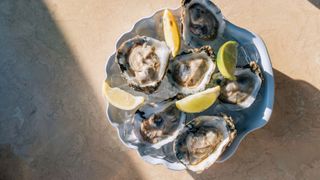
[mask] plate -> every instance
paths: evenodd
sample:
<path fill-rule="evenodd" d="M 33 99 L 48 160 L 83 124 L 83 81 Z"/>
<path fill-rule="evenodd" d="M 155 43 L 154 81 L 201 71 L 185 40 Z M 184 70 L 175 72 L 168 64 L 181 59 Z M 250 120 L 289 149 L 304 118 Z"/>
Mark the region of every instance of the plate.
<path fill-rule="evenodd" d="M 256 61 L 260 66 L 264 77 L 264 81 L 255 102 L 250 108 L 236 112 L 228 111 L 218 105 L 216 105 L 200 114 L 203 115 L 213 115 L 222 112 L 232 116 L 235 122 L 236 128 L 238 133 L 235 139 L 229 147 L 224 152 L 220 157 L 217 162 L 223 162 L 233 155 L 241 142 L 247 134 L 262 127 L 267 124 L 271 115 L 274 101 L 274 80 L 271 62 L 265 45 L 262 39 L 256 34 L 233 24 L 224 17 L 224 31 L 212 45 L 216 54 L 219 47 L 225 42 L 229 40 L 235 40 L 240 44 L 238 61 L 238 65 L 246 64 L 250 61 Z M 180 163 L 174 156 L 172 143 L 167 144 L 158 149 L 142 146 L 137 140 L 132 129 L 132 125 L 128 120 L 133 112 L 120 110 L 111 105 L 106 102 L 106 113 L 107 119 L 117 130 L 120 140 L 128 147 L 136 150 L 141 157 L 146 161 L 152 164 L 162 164 L 170 169 L 177 170 L 182 170 L 186 167 Z M 138 21 L 131 30 L 120 37 L 116 44 L 116 49 L 125 41 L 139 35 L 149 36 L 159 40 L 164 41 L 161 18 L 163 10 L 160 10 L 150 17 L 144 18 Z M 115 53 L 108 58 L 106 65 L 106 79 L 110 82 L 112 87 L 117 86 L 135 95 L 147 96 L 142 93 L 136 92 L 131 89 L 122 78 L 118 67 L 115 61 Z M 147 97 L 154 100 L 162 100 L 174 95 L 169 93 L 164 94 L 160 92 Z M 171 10 L 177 20 L 180 19 L 180 8 Z M 162 83 L 159 88 L 167 88 L 166 83 Z"/>

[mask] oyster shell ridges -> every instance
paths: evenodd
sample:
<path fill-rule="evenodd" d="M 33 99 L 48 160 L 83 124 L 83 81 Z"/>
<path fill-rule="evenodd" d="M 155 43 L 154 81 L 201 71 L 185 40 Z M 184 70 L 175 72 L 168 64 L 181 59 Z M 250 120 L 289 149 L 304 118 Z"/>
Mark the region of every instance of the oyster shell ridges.
<path fill-rule="evenodd" d="M 124 42 L 118 49 L 116 55 L 116 61 L 120 69 L 123 78 L 127 80 L 128 84 L 132 87 L 137 91 L 143 92 L 148 94 L 152 93 L 157 90 L 159 86 L 167 71 L 170 51 L 165 43 L 155 39 L 149 37 L 143 36 L 137 36 Z"/>
<path fill-rule="evenodd" d="M 201 172 L 206 169 L 210 167 L 220 156 L 224 151 L 233 141 L 235 137 L 237 132 L 235 126 L 231 117 L 222 114 L 221 116 L 201 116 L 195 119 L 191 122 L 186 127 L 177 138 L 177 139 L 174 143 L 174 149 L 176 153 L 177 158 L 190 170 L 197 172 Z M 196 139 L 192 143 L 192 138 Z"/>
<path fill-rule="evenodd" d="M 210 46 L 204 46 L 200 48 L 186 50 L 181 53 L 173 59 L 169 61 L 172 63 L 170 63 L 167 75 L 169 80 L 179 91 L 181 93 L 186 95 L 194 93 L 199 92 L 206 89 L 207 85 L 210 83 L 212 76 L 217 70 L 215 62 L 215 54 Z M 199 72 L 204 71 L 206 72 Z"/>

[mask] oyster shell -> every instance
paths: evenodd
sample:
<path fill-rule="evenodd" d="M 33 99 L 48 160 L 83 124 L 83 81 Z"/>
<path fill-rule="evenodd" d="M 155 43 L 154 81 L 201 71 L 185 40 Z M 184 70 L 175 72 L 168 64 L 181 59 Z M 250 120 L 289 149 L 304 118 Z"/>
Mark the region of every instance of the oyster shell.
<path fill-rule="evenodd" d="M 194 49 L 186 51 L 175 57 L 171 62 L 169 66 L 168 73 L 167 73 L 169 81 L 183 94 L 190 94 L 205 90 L 207 84 L 210 82 L 212 74 L 216 71 L 216 66 L 214 62 L 215 56 L 211 47 L 209 46 L 205 46 L 198 49 Z"/>
<path fill-rule="evenodd" d="M 165 42 L 162 42 L 152 38 L 144 36 L 137 36 L 124 42 L 118 49 L 116 55 L 116 60 L 123 76 L 127 81 L 135 90 L 143 92 L 148 94 L 154 92 L 158 87 L 166 72 L 168 66 L 168 62 L 170 51 Z"/>
<path fill-rule="evenodd" d="M 225 27 L 225 23 L 223 17 L 219 8 L 209 0 L 182 0 L 182 13 L 181 17 L 182 23 L 182 32 L 184 41 L 189 45 L 193 47 L 202 47 L 200 46 L 211 44 L 211 42 L 217 38 L 218 34 L 223 33 Z"/>
<path fill-rule="evenodd" d="M 136 135 L 140 141 L 147 145 L 149 145 L 154 148 L 158 149 L 165 144 L 173 141 L 177 137 L 180 130 L 183 129 L 186 117 L 185 113 L 178 110 L 175 105 L 175 101 L 173 98 L 157 103 L 151 103 L 147 104 L 141 108 L 135 113 L 134 120 L 134 129 Z"/>
<path fill-rule="evenodd" d="M 188 169 L 196 172 L 200 172 L 206 169 L 214 163 L 224 151 L 227 146 L 231 144 L 236 135 L 236 130 L 233 121 L 230 117 L 225 115 L 221 116 L 201 116 L 196 118 L 183 129 L 177 139 L 174 143 L 174 149 L 177 157 Z"/>
<path fill-rule="evenodd" d="M 242 68 L 237 68 L 235 72 L 236 80 L 234 81 L 228 80 L 223 78 L 221 74 L 214 75 L 215 82 L 221 86 L 221 91 L 219 99 L 227 109 L 232 110 L 240 110 L 251 106 L 255 100 L 261 87 L 263 78 L 260 68 L 256 62 L 252 61 L 247 65 Z"/>

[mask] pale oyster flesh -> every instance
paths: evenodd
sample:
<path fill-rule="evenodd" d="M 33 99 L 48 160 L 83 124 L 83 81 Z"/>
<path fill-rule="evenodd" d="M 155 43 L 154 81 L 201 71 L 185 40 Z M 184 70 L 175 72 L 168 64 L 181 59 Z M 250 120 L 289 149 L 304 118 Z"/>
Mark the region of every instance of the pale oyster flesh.
<path fill-rule="evenodd" d="M 213 164 L 219 157 L 223 153 L 225 149 L 233 140 L 236 135 L 236 130 L 233 122 L 231 118 L 225 115 L 221 116 L 201 116 L 195 119 L 190 123 L 187 126 L 178 137 L 175 143 L 175 150 L 177 158 L 189 169 L 193 171 L 200 172 L 204 170 Z"/>
<path fill-rule="evenodd" d="M 168 62 L 170 51 L 165 43 L 149 37 L 141 36 L 137 36 L 125 42 L 118 48 L 116 56 L 116 60 L 120 68 L 121 72 L 123 76 L 127 81 L 135 90 L 147 93 L 151 93 L 155 91 L 158 87 L 166 72 L 168 66 Z"/>
<path fill-rule="evenodd" d="M 212 50 L 209 46 L 204 46 L 204 47 L 183 52 L 171 61 L 168 72 L 169 81 L 173 83 L 179 90 L 183 94 L 190 94 L 205 90 L 207 84 L 210 82 L 212 74 L 216 71 L 216 66 L 214 62 L 215 56 Z"/>
<path fill-rule="evenodd" d="M 209 44 L 216 39 L 219 33 L 222 33 L 225 25 L 220 9 L 209 0 L 182 0 L 182 20 L 183 28 L 182 30 L 184 39 L 187 44 L 192 46 L 197 47 Z"/>
<path fill-rule="evenodd" d="M 254 102 L 259 91 L 262 83 L 262 77 L 260 67 L 253 61 L 248 65 L 243 68 L 237 68 L 235 72 L 236 80 L 234 81 L 229 80 L 225 79 L 219 74 L 214 77 L 217 84 L 221 86 L 221 93 L 219 98 L 229 110 L 240 110 L 247 107 L 251 106 L 253 102 Z"/>
<path fill-rule="evenodd" d="M 169 143 L 175 139 L 179 132 L 184 126 L 186 115 L 182 112 L 177 109 L 174 102 L 175 102 L 173 98 L 157 103 L 150 103 L 145 105 L 137 111 L 134 117 L 135 134 L 141 141 L 155 148 L 159 148 L 163 145 Z"/>

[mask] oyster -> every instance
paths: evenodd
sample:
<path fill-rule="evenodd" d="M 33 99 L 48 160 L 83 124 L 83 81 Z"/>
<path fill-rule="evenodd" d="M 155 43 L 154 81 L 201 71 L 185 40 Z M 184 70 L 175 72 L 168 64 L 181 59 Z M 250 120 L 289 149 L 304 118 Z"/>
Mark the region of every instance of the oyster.
<path fill-rule="evenodd" d="M 225 24 L 223 17 L 219 8 L 209 0 L 182 0 L 182 13 L 181 17 L 182 23 L 182 28 L 183 38 L 185 42 L 189 45 L 193 47 L 199 47 L 210 44 L 214 40 L 217 38 L 218 34 L 224 33 L 223 32 Z"/>
<path fill-rule="evenodd" d="M 231 144 L 236 135 L 236 130 L 233 121 L 230 117 L 224 115 L 222 116 L 201 116 L 196 118 L 189 123 L 181 132 L 177 139 L 174 143 L 174 148 L 176 156 L 188 169 L 193 171 L 200 172 L 206 169 L 214 163 L 224 151 L 227 146 Z"/>
<path fill-rule="evenodd" d="M 199 49 L 195 49 L 186 51 L 175 57 L 171 62 L 169 66 L 168 73 L 167 73 L 169 81 L 183 94 L 190 94 L 205 90 L 207 84 L 210 82 L 212 74 L 216 71 L 216 66 L 214 62 L 215 56 L 210 46 L 204 46 Z"/>
<path fill-rule="evenodd" d="M 170 51 L 165 42 L 162 42 L 152 38 L 143 36 L 137 36 L 123 43 L 118 49 L 116 55 L 116 60 L 120 68 L 121 72 L 123 76 L 127 81 L 135 90 L 147 93 L 151 93 L 155 91 L 158 87 L 166 72 L 168 66 L 168 62 Z"/>
<path fill-rule="evenodd" d="M 214 76 L 214 81 L 221 86 L 221 92 L 219 98 L 222 103 L 226 107 L 230 110 L 239 110 L 250 107 L 252 105 L 256 98 L 262 84 L 263 77 L 260 68 L 256 62 L 252 61 L 246 66 L 242 68 L 237 68 L 235 72 L 236 80 L 234 81 L 228 80 L 222 77 L 221 73 Z"/>
<path fill-rule="evenodd" d="M 176 108 L 174 98 L 157 103 L 151 103 L 147 104 L 141 108 L 137 111 L 134 117 L 134 125 L 135 133 L 138 138 L 141 142 L 145 142 L 144 144 L 150 145 L 154 148 L 159 149 L 163 145 L 168 143 L 174 140 L 177 136 L 180 130 L 183 129 L 186 117 L 185 113 L 181 112 Z"/>

